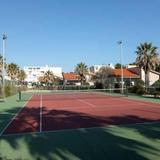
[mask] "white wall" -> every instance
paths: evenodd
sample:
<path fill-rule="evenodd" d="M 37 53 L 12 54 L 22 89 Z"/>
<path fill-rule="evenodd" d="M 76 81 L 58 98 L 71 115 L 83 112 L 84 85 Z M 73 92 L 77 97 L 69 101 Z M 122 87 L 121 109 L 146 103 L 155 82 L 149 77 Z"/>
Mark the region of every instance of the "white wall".
<path fill-rule="evenodd" d="M 152 72 L 150 72 L 149 75 L 149 79 L 150 79 L 149 83 L 150 85 L 154 84 L 158 79 L 159 81 L 159 75 Z"/>
<path fill-rule="evenodd" d="M 159 81 L 160 74 L 157 73 L 153 71 L 150 71 L 149 74 L 149 85 L 150 85 L 154 84 L 158 79 Z M 141 80 L 145 81 L 145 73 L 143 69 L 141 69 Z"/>
<path fill-rule="evenodd" d="M 142 79 L 145 83 L 145 73 L 143 69 L 141 69 L 141 81 Z"/>
<path fill-rule="evenodd" d="M 30 82 L 38 82 L 38 78 L 42 76 L 44 76 L 45 72 L 49 70 L 50 71 L 52 71 L 55 76 L 62 78 L 62 68 L 60 67 L 50 67 L 47 65 L 45 66 L 26 66 L 25 65 L 24 70 L 27 76 L 25 80 L 25 81 Z"/>

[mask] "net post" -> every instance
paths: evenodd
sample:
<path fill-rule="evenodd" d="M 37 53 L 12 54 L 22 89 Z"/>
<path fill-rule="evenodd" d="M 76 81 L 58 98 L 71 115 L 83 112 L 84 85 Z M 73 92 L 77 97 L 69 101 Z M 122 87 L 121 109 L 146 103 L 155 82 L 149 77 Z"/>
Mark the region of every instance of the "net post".
<path fill-rule="evenodd" d="M 19 91 L 19 101 L 21 101 L 21 91 Z"/>
<path fill-rule="evenodd" d="M 22 100 L 22 96 L 21 89 L 19 86 L 18 91 L 18 101 L 21 101 Z"/>
<path fill-rule="evenodd" d="M 42 109 L 43 105 L 42 102 L 43 104 L 42 99 L 42 94 L 40 94 L 40 117 L 39 124 L 40 122 L 39 126 L 40 125 L 39 130 L 40 134 L 42 131 Z"/>
<path fill-rule="evenodd" d="M 128 97 L 128 87 L 126 87 L 125 90 L 125 96 Z"/>

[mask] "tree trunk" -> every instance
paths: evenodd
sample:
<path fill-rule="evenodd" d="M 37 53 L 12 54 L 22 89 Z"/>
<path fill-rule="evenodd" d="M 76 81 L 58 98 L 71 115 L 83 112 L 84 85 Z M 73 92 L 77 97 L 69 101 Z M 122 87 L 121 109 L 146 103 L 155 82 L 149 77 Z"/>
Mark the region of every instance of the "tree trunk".
<path fill-rule="evenodd" d="M 146 88 L 149 87 L 149 71 L 145 72 L 145 86 Z"/>

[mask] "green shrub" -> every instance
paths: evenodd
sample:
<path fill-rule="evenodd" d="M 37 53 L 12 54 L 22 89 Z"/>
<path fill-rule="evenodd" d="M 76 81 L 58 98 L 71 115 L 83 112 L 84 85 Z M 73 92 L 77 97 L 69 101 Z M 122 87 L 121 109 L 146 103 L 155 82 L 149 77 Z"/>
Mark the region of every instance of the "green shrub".
<path fill-rule="evenodd" d="M 138 86 L 134 86 L 129 88 L 128 87 L 128 92 L 131 93 L 136 93 L 137 87 Z"/>
<path fill-rule="evenodd" d="M 145 94 L 146 92 L 144 87 L 138 87 L 136 91 L 136 94 L 141 95 Z"/>
<path fill-rule="evenodd" d="M 98 81 L 96 81 L 95 84 L 95 88 L 98 89 L 102 89 L 104 87 L 102 83 Z"/>
<path fill-rule="evenodd" d="M 0 85 L 0 98 L 2 98 L 3 97 L 2 88 Z"/>
<path fill-rule="evenodd" d="M 156 91 L 153 93 L 154 97 L 155 98 L 159 98 L 160 94 L 160 91 Z"/>
<path fill-rule="evenodd" d="M 144 81 L 139 79 L 136 81 L 135 82 L 135 86 L 140 86 L 144 87 L 145 85 Z"/>
<path fill-rule="evenodd" d="M 5 86 L 4 89 L 5 97 L 8 97 L 14 95 L 18 93 L 18 88 L 16 86 L 12 85 L 9 85 L 9 84 Z M 2 88 L 0 86 L 0 97 L 2 95 L 3 98 Z"/>
<path fill-rule="evenodd" d="M 140 80 L 137 80 L 134 86 L 129 88 L 129 90 L 128 88 L 129 93 L 134 93 L 140 95 L 142 95 L 146 93 L 144 85 L 144 81 Z"/>
<path fill-rule="evenodd" d="M 160 89 L 160 80 L 158 80 L 151 86 L 155 87 L 159 87 Z"/>
<path fill-rule="evenodd" d="M 11 86 L 5 86 L 5 95 L 6 97 L 11 96 Z"/>

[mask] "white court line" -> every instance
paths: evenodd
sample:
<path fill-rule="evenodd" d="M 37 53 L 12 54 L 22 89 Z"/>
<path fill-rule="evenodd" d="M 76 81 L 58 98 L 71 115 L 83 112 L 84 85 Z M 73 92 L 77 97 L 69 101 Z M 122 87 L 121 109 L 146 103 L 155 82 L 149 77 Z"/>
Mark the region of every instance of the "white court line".
<path fill-rule="evenodd" d="M 121 110 L 125 109 L 126 111 L 126 108 L 122 108 L 124 107 L 129 107 L 128 106 L 128 104 L 124 104 L 123 106 L 123 107 L 120 107 L 119 108 L 119 104 L 106 104 L 102 105 L 93 105 L 92 108 L 95 107 L 93 108 L 100 109 L 121 109 Z M 68 106 L 59 108 L 58 107 L 54 109 L 58 110 L 62 110 L 73 109 L 91 109 L 91 107 L 89 106 L 85 106 L 73 107 Z M 139 107 L 135 108 L 133 107 L 135 107 L 135 104 L 133 105 L 133 104 L 129 106 L 134 108 L 132 108 L 132 109 L 136 109 Z M 93 104 L 88 104 L 88 102 L 85 103 L 83 102 L 79 99 L 78 101 L 82 102 L 83 103 L 88 105 L 92 105 Z M 142 106 L 144 106 L 143 104 Z M 115 108 L 112 108 L 113 107 Z"/>
<path fill-rule="evenodd" d="M 42 99 L 42 95 L 41 93 L 40 100 L 40 123 L 39 121 L 40 125 L 40 130 L 38 131 L 42 132 L 42 108 L 43 110 L 42 106 L 43 108 L 42 104 L 43 106 Z"/>
<path fill-rule="evenodd" d="M 95 108 L 96 106 L 97 108 L 97 106 L 84 100 L 80 99 L 75 99 L 78 101 L 88 105 Z"/>
<path fill-rule="evenodd" d="M 22 107 L 14 116 L 5 127 L 0 133 L 0 135 L 1 137 L 4 132 L 6 130 L 16 117 L 22 110 L 31 99 L 33 96 L 33 94 Z"/>
<path fill-rule="evenodd" d="M 76 97 L 77 96 L 71 96 L 75 99 L 74 100 L 81 102 L 81 103 L 86 104 L 90 106 L 95 108 L 97 106 L 91 103 L 87 102 L 86 101 Z"/>
<path fill-rule="evenodd" d="M 85 130 L 100 129 L 112 128 L 117 126 L 120 127 L 124 127 L 138 125 L 136 126 L 141 125 L 150 125 L 159 124 L 160 122 L 160 121 L 153 122 L 149 122 L 149 121 L 147 122 L 141 122 L 126 124 L 122 124 L 112 125 L 114 124 L 103 126 L 104 127 L 99 126 L 101 127 L 90 127 L 86 128 L 88 127 L 85 128 L 81 127 L 83 128 L 68 129 L 62 129 L 50 131 L 42 131 L 41 133 L 39 132 L 35 132 L 37 131 L 33 132 L 20 133 L 8 134 L 2 135 L 2 137 L 17 136 L 29 135 L 34 134 L 45 134 L 50 133 L 65 132 L 78 131 Z"/>

